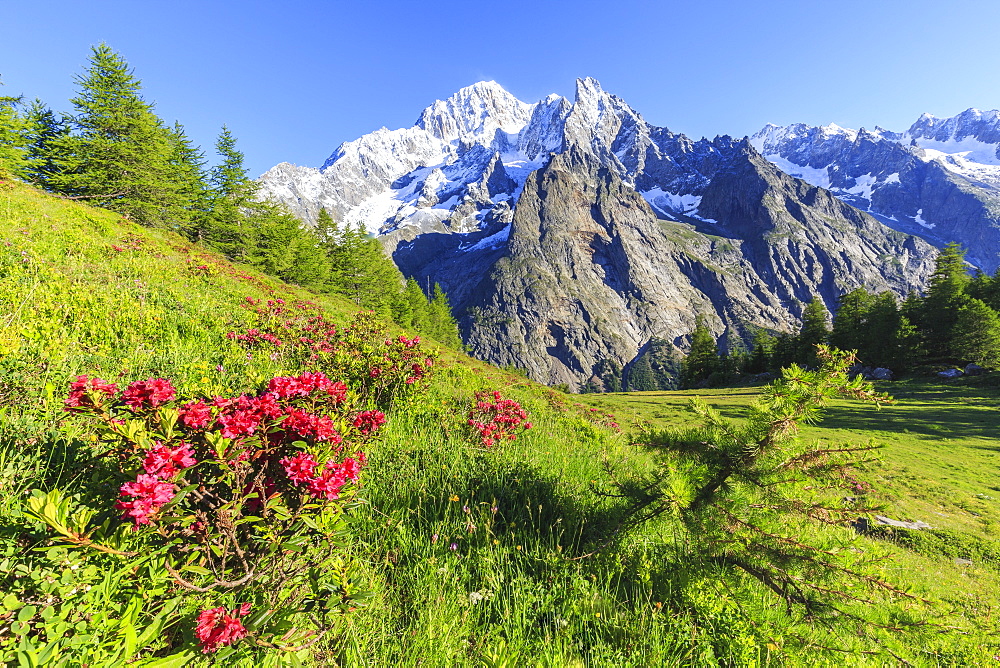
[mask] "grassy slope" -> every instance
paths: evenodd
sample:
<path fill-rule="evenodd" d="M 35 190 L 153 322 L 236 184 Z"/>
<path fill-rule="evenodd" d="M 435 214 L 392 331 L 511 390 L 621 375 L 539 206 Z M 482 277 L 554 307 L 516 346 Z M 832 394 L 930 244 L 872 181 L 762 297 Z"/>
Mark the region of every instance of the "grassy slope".
<path fill-rule="evenodd" d="M 827 632 L 793 624 L 757 586 L 700 569 L 665 521 L 587 558 L 614 526 L 616 503 L 591 491 L 605 479 L 603 461 L 641 471 L 650 456 L 628 438 L 599 427 L 560 395 L 458 354 L 449 354 L 425 399 L 391 416 L 381 443 L 372 453 L 365 494 L 370 503 L 354 520 L 361 540 L 356 551 L 376 595 L 370 605 L 346 619 L 347 632 L 319 661 L 359 665 L 686 665 L 844 664 L 840 653 L 804 653 L 791 636 L 827 637 Z M 0 503 L 0 537 L 16 534 L 25 489 L 82 486 L 62 455 L 84 436 L 59 410 L 66 380 L 79 372 L 128 381 L 162 374 L 173 379 L 182 394 L 239 392 L 288 369 L 265 355 L 250 356 L 223 336 L 246 320 L 239 304 L 248 296 L 315 300 L 336 320 L 347 320 L 352 305 L 336 298 L 320 298 L 232 266 L 169 233 L 141 229 L 105 212 L 18 187 L 0 191 L 0 484 L 6 492 Z M 927 410 L 943 405 L 914 389 L 912 412 L 889 428 L 846 405 L 831 415 L 837 429 L 811 430 L 806 436 L 833 439 L 899 434 L 904 424 L 911 434 L 887 452 L 888 469 L 872 471 L 896 506 L 888 515 L 918 518 L 995 541 L 996 502 L 975 497 L 996 467 L 996 447 L 986 424 L 975 442 L 965 439 L 956 419 L 972 423 L 991 412 L 975 392 L 958 408 L 958 396 L 934 417 Z M 926 555 L 895 547 L 894 570 L 917 588 L 958 604 L 954 624 L 968 628 L 970 619 L 986 618 L 996 601 L 997 570 L 987 564 L 959 569 L 938 545 L 922 546 Z M 515 443 L 488 453 L 471 446 L 460 426 L 473 389 L 501 388 L 527 405 L 536 427 Z M 917 650 L 903 639 L 891 649 L 923 665 L 972 662 L 994 650 L 978 650 L 980 635 L 944 634 Z M 629 414 L 632 402 L 648 402 L 634 412 L 665 424 L 677 419 L 684 393 L 584 397 Z M 710 399 L 733 411 L 749 398 L 715 393 Z M 882 665 L 886 656 L 854 657 L 852 663 Z M 946 446 L 950 458 L 927 459 Z M 885 420 L 910 405 L 878 414 Z M 929 518 L 931 506 L 949 518 Z"/>

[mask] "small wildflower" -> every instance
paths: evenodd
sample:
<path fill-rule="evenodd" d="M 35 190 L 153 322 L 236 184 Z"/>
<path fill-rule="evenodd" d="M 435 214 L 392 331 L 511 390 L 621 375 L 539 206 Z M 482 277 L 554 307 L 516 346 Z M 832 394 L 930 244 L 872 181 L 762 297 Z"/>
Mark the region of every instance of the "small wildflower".
<path fill-rule="evenodd" d="M 454 494 L 449 497 L 449 501 L 454 502 L 458 502 L 461 498 L 457 495 Z"/>

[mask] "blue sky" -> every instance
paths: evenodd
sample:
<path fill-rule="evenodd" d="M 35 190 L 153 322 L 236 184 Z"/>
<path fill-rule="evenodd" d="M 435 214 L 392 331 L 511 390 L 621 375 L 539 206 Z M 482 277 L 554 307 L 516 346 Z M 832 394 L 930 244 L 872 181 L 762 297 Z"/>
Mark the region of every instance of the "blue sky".
<path fill-rule="evenodd" d="M 721 0 L 683 1 L 599 0 L 510 0 L 503 2 L 336 0 L 233 1 L 91 0 L 17 1 L 3 2 L 0 32 L 0 71 L 5 93 L 40 98 L 56 109 L 69 111 L 74 76 L 84 71 L 91 45 L 104 41 L 125 56 L 143 82 L 145 96 L 167 122 L 180 121 L 198 144 L 210 149 L 223 122 L 235 133 L 253 176 L 283 160 L 318 167 L 339 143 L 381 127 L 409 127 L 426 105 L 478 80 L 494 79 L 522 100 L 533 102 L 553 92 L 572 97 L 575 77 L 594 76 L 653 123 L 696 137 L 751 134 L 769 121 L 906 129 L 923 111 L 946 117 L 970 107 L 1000 109 L 1000 49 L 996 48 L 1000 6 L 995 0 L 878 0 L 837 2 Z"/>

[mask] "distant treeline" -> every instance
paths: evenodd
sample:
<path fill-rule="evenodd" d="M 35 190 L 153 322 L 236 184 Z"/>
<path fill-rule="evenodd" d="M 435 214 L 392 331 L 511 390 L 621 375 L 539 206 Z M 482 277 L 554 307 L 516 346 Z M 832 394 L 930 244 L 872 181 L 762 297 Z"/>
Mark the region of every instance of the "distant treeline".
<path fill-rule="evenodd" d="M 904 373 L 919 365 L 975 363 L 987 368 L 998 368 L 1000 362 L 1000 269 L 992 277 L 979 272 L 970 276 L 962 248 L 953 242 L 940 250 L 926 294 L 912 294 L 900 303 L 893 294 L 886 292 L 875 294 L 860 288 L 840 296 L 830 328 L 828 313 L 816 297 L 804 309 L 801 326 L 797 334 L 774 334 L 762 329 L 756 331 L 748 350 L 736 348 L 722 354 L 707 327 L 700 323 L 693 332 L 691 350 L 680 366 L 680 387 L 731 382 L 737 374 L 753 374 L 776 370 L 794 363 L 809 367 L 818 365 L 815 355 L 817 343 L 827 343 L 839 349 L 856 351 L 859 362 L 864 366 L 888 368 L 896 374 Z"/>
<path fill-rule="evenodd" d="M 691 349 L 683 359 L 668 341 L 654 338 L 643 352 L 625 368 L 611 360 L 603 360 L 596 366 L 593 378 L 581 390 L 585 392 L 644 391 L 726 385 L 742 381 L 749 375 L 774 372 L 793 363 L 807 367 L 817 367 L 816 344 L 825 343 L 843 350 L 856 351 L 861 365 L 886 368 L 898 375 L 921 365 L 975 363 L 987 368 L 1000 368 L 1000 269 L 991 277 L 980 272 L 970 276 L 960 245 L 949 244 L 940 251 L 926 294 L 911 294 L 900 303 L 892 292 L 873 294 L 862 287 L 840 296 L 833 319 L 817 297 L 804 306 L 801 325 L 796 334 L 773 332 L 757 328 L 746 346 L 738 339 L 723 353 L 708 327 L 700 321 L 691 335 Z"/>
<path fill-rule="evenodd" d="M 122 56 L 103 43 L 93 48 L 88 69 L 76 78 L 77 94 L 71 101 L 74 113 L 57 113 L 38 100 L 28 102 L 20 97 L 0 97 L 0 179 L 18 178 L 58 195 L 113 210 L 144 226 L 172 229 L 239 262 L 244 263 L 292 283 L 349 297 L 362 309 L 371 309 L 396 322 L 456 347 L 462 345 L 444 293 L 435 284 L 426 295 L 416 282 L 406 281 L 375 239 L 358 226 L 339 225 L 323 210 L 316 230 L 308 229 L 280 204 L 260 198 L 259 184 L 250 178 L 233 135 L 224 125 L 215 146 L 221 162 L 209 168 L 203 151 L 192 143 L 179 123 L 167 125 L 154 112 L 154 106 L 140 97 L 141 84 Z"/>

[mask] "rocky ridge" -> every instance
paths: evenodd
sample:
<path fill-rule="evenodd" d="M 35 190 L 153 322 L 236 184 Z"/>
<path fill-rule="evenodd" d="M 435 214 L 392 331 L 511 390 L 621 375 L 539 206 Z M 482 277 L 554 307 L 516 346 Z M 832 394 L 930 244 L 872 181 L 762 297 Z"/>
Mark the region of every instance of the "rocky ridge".
<path fill-rule="evenodd" d="M 839 198 L 867 212 L 894 229 L 918 235 L 938 245 L 956 240 L 969 250 L 969 260 L 990 274 L 1000 267 L 1000 111 L 968 110 L 952 118 L 937 118 L 925 113 L 903 134 L 876 127 L 874 131 L 845 129 L 834 125 L 815 127 L 799 124 L 782 127 L 769 125 L 753 136 L 750 143 L 785 172 L 832 191 Z"/>

